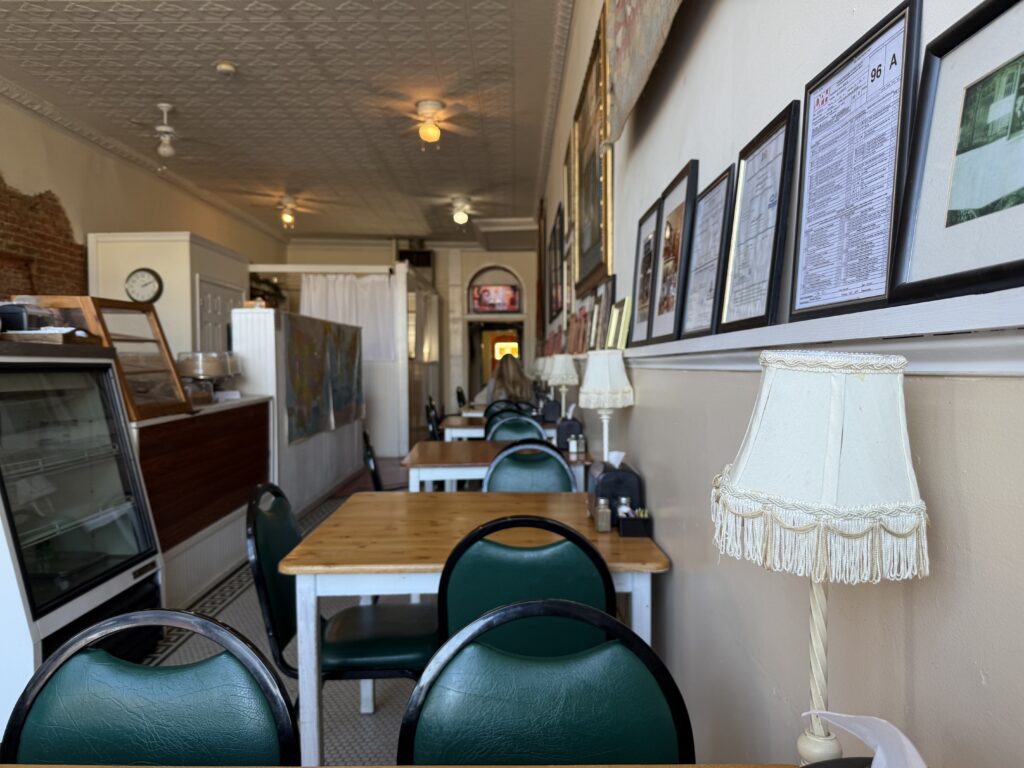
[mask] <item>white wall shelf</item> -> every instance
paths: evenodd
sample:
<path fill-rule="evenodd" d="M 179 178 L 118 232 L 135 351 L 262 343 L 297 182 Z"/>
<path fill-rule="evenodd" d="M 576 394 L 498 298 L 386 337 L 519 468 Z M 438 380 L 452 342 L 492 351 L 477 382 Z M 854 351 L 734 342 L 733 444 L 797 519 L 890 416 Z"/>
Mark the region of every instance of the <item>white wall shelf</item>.
<path fill-rule="evenodd" d="M 759 371 L 758 355 L 762 349 L 781 347 L 819 347 L 823 345 L 846 350 L 905 355 L 909 360 L 908 375 L 935 375 L 1024 376 L 1024 287 L 1007 290 L 892 307 L 676 341 L 625 350 L 626 363 L 633 368 L 692 370 Z"/>

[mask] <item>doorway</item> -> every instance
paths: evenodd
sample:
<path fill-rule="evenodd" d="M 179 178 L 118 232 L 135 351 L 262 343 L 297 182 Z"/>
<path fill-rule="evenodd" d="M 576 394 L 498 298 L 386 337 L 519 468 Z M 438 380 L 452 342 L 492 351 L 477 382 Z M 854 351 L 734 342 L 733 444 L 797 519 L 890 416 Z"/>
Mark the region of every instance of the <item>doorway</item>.
<path fill-rule="evenodd" d="M 469 388 L 466 394 L 471 401 L 486 386 L 494 368 L 504 354 L 510 354 L 521 359 L 522 349 L 523 323 L 507 323 L 469 322 L 468 326 L 469 336 Z"/>

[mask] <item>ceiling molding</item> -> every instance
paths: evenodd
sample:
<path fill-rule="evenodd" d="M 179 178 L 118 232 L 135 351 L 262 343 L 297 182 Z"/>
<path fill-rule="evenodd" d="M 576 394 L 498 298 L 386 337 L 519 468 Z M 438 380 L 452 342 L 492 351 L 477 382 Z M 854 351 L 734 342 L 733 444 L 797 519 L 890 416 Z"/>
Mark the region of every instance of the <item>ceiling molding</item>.
<path fill-rule="evenodd" d="M 64 115 L 56 106 L 29 90 L 0 75 L 0 96 L 44 119 L 120 158 L 153 173 L 156 177 L 175 186 L 203 202 L 231 216 L 282 243 L 286 243 L 288 239 L 282 232 L 268 225 L 217 196 L 208 192 L 169 170 L 158 171 L 162 164 L 95 130 Z"/>
<path fill-rule="evenodd" d="M 552 55 L 548 80 L 548 90 L 539 163 L 534 193 L 534 198 L 538 201 L 542 198 L 547 182 L 556 122 L 564 77 L 564 73 L 575 0 L 559 0 L 559 4 L 555 13 L 554 34 L 552 45 Z"/>
<path fill-rule="evenodd" d="M 501 218 L 475 219 L 473 225 L 477 240 L 487 251 L 526 250 L 531 250 L 536 247 L 537 223 L 530 217 L 516 217 L 514 218 Z"/>

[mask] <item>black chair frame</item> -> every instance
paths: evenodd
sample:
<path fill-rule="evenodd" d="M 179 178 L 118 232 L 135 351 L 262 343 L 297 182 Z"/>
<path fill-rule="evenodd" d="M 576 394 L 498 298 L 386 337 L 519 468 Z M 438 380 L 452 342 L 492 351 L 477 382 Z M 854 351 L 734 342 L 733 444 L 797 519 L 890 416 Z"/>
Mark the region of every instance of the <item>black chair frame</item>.
<path fill-rule="evenodd" d="M 22 731 L 35 700 L 62 665 L 76 654 L 113 634 L 142 627 L 172 627 L 202 636 L 228 651 L 244 666 L 265 696 L 276 724 L 281 765 L 299 766 L 299 746 L 295 731 L 295 712 L 282 683 L 263 654 L 250 642 L 216 619 L 186 611 L 152 609 L 123 614 L 100 622 L 72 637 L 56 650 L 35 672 L 16 703 L 6 727 L 0 747 L 0 763 L 16 764 Z"/>
<path fill-rule="evenodd" d="M 678 741 L 678 764 L 692 764 L 696 762 L 692 728 L 685 702 L 666 665 L 645 642 L 630 629 L 609 614 L 586 605 L 566 600 L 550 599 L 519 602 L 490 611 L 462 629 L 440 648 L 431 660 L 413 691 L 403 717 L 399 735 L 397 765 L 413 765 L 416 734 L 423 706 L 431 689 L 450 662 L 467 646 L 491 630 L 516 620 L 538 617 L 563 617 L 589 624 L 603 631 L 608 639 L 618 641 L 635 655 L 649 670 L 664 696 L 674 722 Z"/>
<path fill-rule="evenodd" d="M 547 442 L 539 439 L 525 439 L 512 443 L 502 450 L 492 461 L 486 472 L 483 482 L 482 490 L 486 492 L 493 469 L 504 459 L 519 452 L 532 451 L 544 453 L 556 459 L 562 465 L 570 480 L 572 492 L 578 492 L 576 479 L 568 463 L 560 452 Z"/>
<path fill-rule="evenodd" d="M 462 386 L 457 386 L 456 391 L 457 403 L 460 408 L 465 407 L 467 403 L 466 396 L 464 390 Z"/>
<path fill-rule="evenodd" d="M 377 463 L 375 452 L 372 446 L 368 432 L 363 429 L 363 444 L 364 462 L 370 475 L 373 489 L 378 492 L 383 490 L 383 484 Z"/>
<path fill-rule="evenodd" d="M 497 429 L 509 421 L 518 423 L 527 422 L 537 425 L 540 435 L 544 435 L 544 430 L 542 424 L 534 417 L 526 414 L 518 413 L 518 414 L 496 419 L 494 418 L 497 414 L 492 415 L 492 418 L 486 427 L 485 440 L 493 440 L 492 436 Z M 538 440 L 543 439 L 538 436 Z M 534 438 L 525 438 L 529 440 Z"/>
<path fill-rule="evenodd" d="M 439 638 L 442 644 L 448 640 L 448 604 L 447 593 L 449 583 L 461 557 L 476 543 L 500 531 L 516 528 L 534 528 L 549 531 L 574 544 L 581 549 L 594 564 L 602 580 L 605 596 L 605 612 L 614 617 L 617 612 L 617 600 L 613 581 L 606 562 L 590 541 L 575 529 L 558 521 L 538 516 L 522 515 L 495 519 L 480 526 L 462 538 L 449 555 L 441 575 L 437 600 L 438 604 L 438 626 Z"/>
<path fill-rule="evenodd" d="M 427 422 L 428 434 L 431 440 L 437 441 L 442 439 L 439 421 L 439 417 L 436 408 L 430 404 L 426 404 L 425 409 Z"/>
<path fill-rule="evenodd" d="M 298 669 L 287 661 L 283 654 L 284 646 L 274 630 L 270 607 L 269 588 L 260 567 L 255 539 L 255 519 L 256 509 L 264 495 L 268 493 L 276 498 L 287 499 L 286 495 L 277 485 L 268 482 L 257 486 L 252 495 L 247 509 L 246 528 L 246 551 L 261 610 L 261 614 L 274 661 L 280 670 L 288 677 L 298 680 Z M 420 671 L 409 669 L 364 669 L 362 670 L 321 670 L 321 680 L 344 680 L 400 678 L 419 679 Z M 379 596 L 373 596 L 374 604 Z"/>

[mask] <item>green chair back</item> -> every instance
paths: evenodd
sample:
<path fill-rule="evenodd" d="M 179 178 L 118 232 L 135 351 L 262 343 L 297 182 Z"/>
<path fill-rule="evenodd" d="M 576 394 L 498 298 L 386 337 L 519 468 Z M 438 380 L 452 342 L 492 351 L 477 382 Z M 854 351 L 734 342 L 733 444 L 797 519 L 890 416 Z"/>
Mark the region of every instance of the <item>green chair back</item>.
<path fill-rule="evenodd" d="M 499 418 L 504 411 L 495 416 L 496 420 L 485 433 L 486 439 L 494 441 L 517 441 L 527 439 L 545 440 L 545 434 L 541 425 L 532 418 L 521 415 L 516 415 L 505 418 Z"/>
<path fill-rule="evenodd" d="M 257 486 L 249 502 L 247 513 L 247 554 L 274 660 L 280 669 L 290 676 L 297 677 L 297 669 L 283 657 L 283 650 L 296 635 L 296 610 L 294 577 L 278 572 L 278 563 L 300 543 L 302 537 L 290 503 L 282 490 L 271 482 Z M 267 495 L 270 499 L 269 505 L 262 504 Z"/>
<path fill-rule="evenodd" d="M 521 414 L 532 414 L 536 408 L 532 403 L 508 400 L 497 400 L 489 404 L 485 409 L 483 414 L 485 419 L 489 419 L 494 414 L 500 411 L 507 410 L 515 411 Z"/>
<path fill-rule="evenodd" d="M 612 578 L 605 561 L 589 541 L 573 528 L 551 519 L 533 516 L 515 516 L 490 521 L 465 536 L 448 557 L 441 577 L 438 595 L 439 630 L 441 643 L 484 614 L 502 605 L 542 598 L 561 598 L 588 605 L 615 616 L 616 600 Z M 527 655 L 562 655 L 587 649 L 603 642 L 604 633 L 583 623 L 557 618 L 535 618 L 500 627 L 487 634 L 487 644 L 505 651 Z M 487 539 L 500 531 L 523 528 L 550 531 L 562 539 L 546 545 L 529 547 L 511 546 Z"/>
<path fill-rule="evenodd" d="M 515 604 L 492 611 L 461 630 L 435 654 L 412 694 L 403 719 L 399 738 L 398 763 L 404 765 L 477 765 L 683 764 L 695 762 L 692 731 L 686 705 L 667 668 L 648 646 L 628 628 L 604 612 L 566 600 L 543 600 Z M 489 633 L 511 623 L 550 615 L 587 623 L 606 634 L 608 641 L 578 653 L 552 657 L 534 657 L 504 652 L 484 642 Z"/>
<path fill-rule="evenodd" d="M 275 674 L 258 651 L 229 628 L 209 618 L 178 611 L 151 610 L 128 614 L 101 622 L 70 639 L 36 671 L 16 705 L 6 729 L 0 759 L 5 763 L 116 765 L 295 765 L 298 756 L 290 700 Z M 90 646 L 117 632 L 148 626 L 169 626 L 194 632 L 222 646 L 225 651 L 199 662 L 173 667 L 149 667 L 127 662 Z"/>
<path fill-rule="evenodd" d="M 512 418 L 518 418 L 524 415 L 517 410 L 509 408 L 493 412 L 485 421 L 485 434 L 496 424 L 504 420 Z"/>
<path fill-rule="evenodd" d="M 523 440 L 508 446 L 497 455 L 488 468 L 483 483 L 483 491 L 500 492 L 573 492 L 577 490 L 575 479 L 568 464 L 559 452 L 543 440 Z"/>

